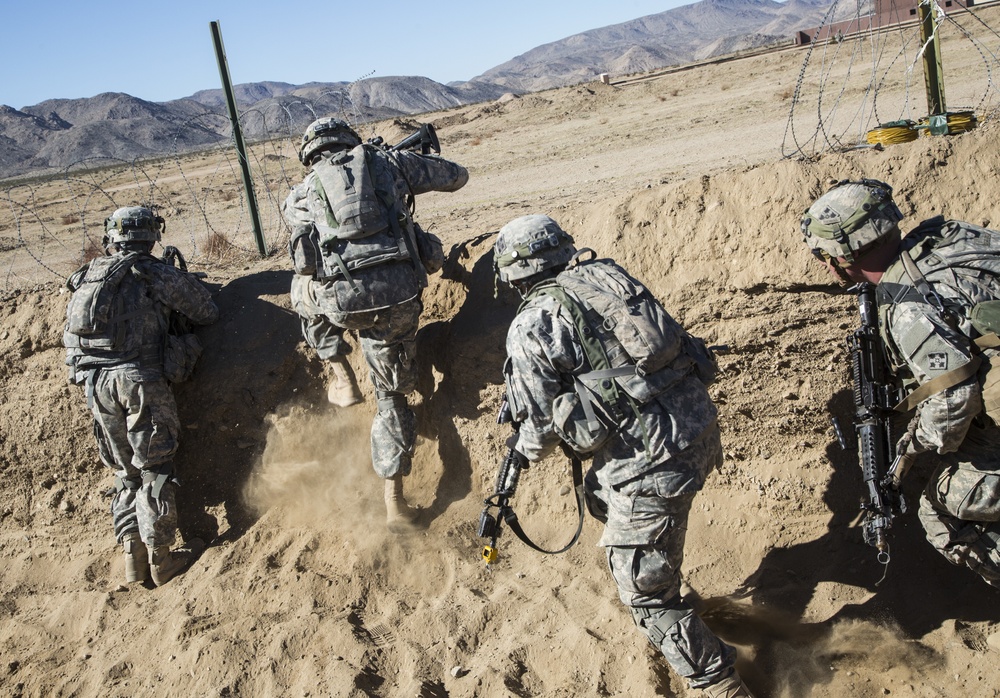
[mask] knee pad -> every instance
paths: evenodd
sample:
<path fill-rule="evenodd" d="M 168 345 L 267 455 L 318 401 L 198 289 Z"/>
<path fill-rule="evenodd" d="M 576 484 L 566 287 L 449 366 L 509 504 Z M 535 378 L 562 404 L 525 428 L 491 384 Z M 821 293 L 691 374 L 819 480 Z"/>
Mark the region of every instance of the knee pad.
<path fill-rule="evenodd" d="M 402 393 L 394 391 L 387 391 L 377 390 L 376 393 L 378 412 L 391 411 L 403 411 L 407 409 L 408 405 L 406 395 Z"/>
<path fill-rule="evenodd" d="M 168 462 L 142 471 L 142 485 L 152 484 L 151 493 L 154 499 L 158 501 L 161 499 L 161 493 L 164 486 L 168 481 L 175 485 L 179 483 L 172 477 L 173 471 L 173 462 Z"/>
<path fill-rule="evenodd" d="M 142 477 L 124 478 L 118 475 L 116 475 L 114 479 L 114 493 L 117 494 L 125 490 L 136 491 L 142 486 L 143 482 Z"/>
<path fill-rule="evenodd" d="M 635 624 L 644 631 L 652 645 L 659 649 L 673 626 L 695 614 L 692 608 L 678 596 L 675 603 L 668 607 L 634 607 L 630 608 Z"/>

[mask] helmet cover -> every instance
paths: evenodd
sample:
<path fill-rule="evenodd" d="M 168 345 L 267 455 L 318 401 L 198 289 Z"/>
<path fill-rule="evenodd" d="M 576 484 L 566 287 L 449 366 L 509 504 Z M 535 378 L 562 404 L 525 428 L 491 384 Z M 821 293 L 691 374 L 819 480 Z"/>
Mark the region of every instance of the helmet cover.
<path fill-rule="evenodd" d="M 121 207 L 105 220 L 105 232 L 104 243 L 106 247 L 112 244 L 121 244 L 129 242 L 138 241 L 153 243 L 160 241 L 162 232 L 164 228 L 164 219 L 153 212 L 150 208 L 140 206 Z"/>
<path fill-rule="evenodd" d="M 843 258 L 852 263 L 878 242 L 898 231 L 898 222 L 904 217 L 893 200 L 891 186 L 878 180 L 863 179 L 859 181 L 841 181 L 815 201 L 805 212 L 801 221 L 801 231 L 806 243 L 817 257 L 824 260 Z"/>
<path fill-rule="evenodd" d="M 568 234 L 550 217 L 543 215 L 529 215 L 514 219 L 500 229 L 494 248 L 494 264 L 496 275 L 501 281 L 509 283 L 534 276 L 548 269 L 568 263 L 576 253 L 573 238 Z"/>
<path fill-rule="evenodd" d="M 361 138 L 347 122 L 337 118 L 325 117 L 312 122 L 304 132 L 299 151 L 299 158 L 303 165 L 310 166 L 316 157 L 322 152 L 337 146 L 352 148 L 362 143 Z"/>

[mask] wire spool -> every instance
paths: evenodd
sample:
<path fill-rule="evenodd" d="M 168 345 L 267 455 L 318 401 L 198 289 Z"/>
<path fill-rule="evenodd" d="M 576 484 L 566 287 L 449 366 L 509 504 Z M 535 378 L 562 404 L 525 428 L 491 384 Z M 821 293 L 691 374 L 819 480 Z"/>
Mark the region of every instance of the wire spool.
<path fill-rule="evenodd" d="M 947 121 L 948 135 L 951 135 L 973 130 L 978 126 L 978 119 L 973 111 L 947 112 Z M 929 121 L 929 117 L 924 117 L 919 120 L 916 128 L 920 131 L 922 136 L 928 136 L 933 134 L 928 129 Z"/>
<path fill-rule="evenodd" d="M 918 133 L 914 128 L 913 122 L 907 121 L 898 121 L 884 124 L 867 132 L 866 137 L 867 143 L 872 144 L 888 145 L 904 143 L 913 141 L 918 138 Z"/>
<path fill-rule="evenodd" d="M 978 124 L 977 119 L 974 112 L 970 111 L 948 113 L 948 125 L 950 134 L 959 133 L 972 130 L 976 128 Z"/>

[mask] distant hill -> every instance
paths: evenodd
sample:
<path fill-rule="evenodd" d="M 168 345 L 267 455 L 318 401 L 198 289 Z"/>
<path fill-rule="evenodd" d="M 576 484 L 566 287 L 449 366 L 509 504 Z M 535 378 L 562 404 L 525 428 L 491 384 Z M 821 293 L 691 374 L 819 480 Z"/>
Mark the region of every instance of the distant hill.
<path fill-rule="evenodd" d="M 248 139 L 299 134 L 310 121 L 325 114 L 342 114 L 359 123 L 494 100 L 508 92 L 525 93 L 593 80 L 598 73 L 624 76 L 789 40 L 795 30 L 819 25 L 828 7 L 829 0 L 702 0 L 691 5 L 578 34 L 535 48 L 468 81 L 444 85 L 419 76 L 374 77 L 355 82 L 311 83 L 300 85 L 272 81 L 235 85 L 234 89 Z M 194 150 L 228 142 L 230 135 L 222 89 L 207 89 L 186 98 L 163 103 L 148 102 L 122 93 L 106 93 L 84 99 L 52 99 L 20 110 L 0 104 L 0 178 L 70 166 L 89 158 L 131 159 Z"/>
<path fill-rule="evenodd" d="M 600 73 L 619 74 L 647 71 L 671 65 L 678 65 L 761 45 L 790 40 L 796 30 L 818 26 L 830 5 L 829 0 L 791 0 L 781 3 L 770 0 L 703 0 L 695 3 L 623 23 L 587 31 L 533 49 L 485 72 L 475 79 L 502 85 L 516 92 L 531 92 L 587 80 Z"/>

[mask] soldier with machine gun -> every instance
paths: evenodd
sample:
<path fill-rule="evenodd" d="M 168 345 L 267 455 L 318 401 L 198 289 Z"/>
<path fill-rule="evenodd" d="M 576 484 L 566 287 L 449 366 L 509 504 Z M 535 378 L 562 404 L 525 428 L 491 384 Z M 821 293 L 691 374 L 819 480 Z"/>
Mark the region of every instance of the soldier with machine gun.
<path fill-rule="evenodd" d="M 882 181 L 867 179 L 839 182 L 806 210 L 800 225 L 807 245 L 830 272 L 845 283 L 856 284 L 863 326 L 849 338 L 855 383 L 856 428 L 868 497 L 863 507 L 864 540 L 878 549 L 881 561 L 888 562 L 888 531 L 896 514 L 904 511 L 898 487 L 917 455 L 936 461 L 919 503 L 918 516 L 931 544 L 952 563 L 969 567 L 993 586 L 1000 587 L 1000 411 L 1000 370 L 989 370 L 1000 361 L 996 349 L 1000 344 L 1000 232 L 940 217 L 925 221 L 903 238 L 898 223 L 904 217 L 892 198 L 892 188 Z M 891 433 L 890 414 L 914 412 L 904 433 L 896 439 Z"/>

